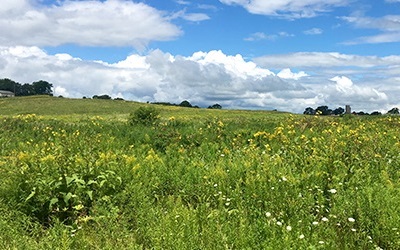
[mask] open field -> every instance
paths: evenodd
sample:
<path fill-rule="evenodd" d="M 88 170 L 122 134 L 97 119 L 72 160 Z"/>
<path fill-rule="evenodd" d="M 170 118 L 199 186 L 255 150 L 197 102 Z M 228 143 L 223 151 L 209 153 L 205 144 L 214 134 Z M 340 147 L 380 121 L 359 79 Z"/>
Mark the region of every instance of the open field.
<path fill-rule="evenodd" d="M 107 100 L 76 100 L 46 97 L 0 98 L 0 237 L 0 249 L 378 249 L 400 249 L 400 118 L 396 116 L 368 117 L 319 117 L 260 111 L 238 111 L 194 109 L 148 105 L 131 102 Z M 130 114 L 142 106 L 153 106 L 160 112 L 160 117 L 151 124 L 129 124 Z"/>

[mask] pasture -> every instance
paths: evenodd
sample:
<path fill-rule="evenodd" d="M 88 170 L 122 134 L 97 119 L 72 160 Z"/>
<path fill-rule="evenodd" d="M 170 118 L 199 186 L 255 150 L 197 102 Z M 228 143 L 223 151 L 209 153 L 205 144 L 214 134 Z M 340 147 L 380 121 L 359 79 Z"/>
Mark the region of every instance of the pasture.
<path fill-rule="evenodd" d="M 286 113 L 261 111 L 213 110 L 168 107 L 113 100 L 78 100 L 50 97 L 0 98 L 0 249 L 380 249 L 400 249 L 400 116 L 364 117 L 327 117 L 294 115 Z M 140 107 L 154 106 L 160 116 L 150 124 L 130 124 L 131 114 Z"/>

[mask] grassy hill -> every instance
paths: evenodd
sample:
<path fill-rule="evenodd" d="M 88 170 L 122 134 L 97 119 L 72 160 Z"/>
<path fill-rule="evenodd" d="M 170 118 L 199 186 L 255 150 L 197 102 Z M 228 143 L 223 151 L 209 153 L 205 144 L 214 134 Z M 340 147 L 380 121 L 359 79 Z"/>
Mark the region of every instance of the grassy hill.
<path fill-rule="evenodd" d="M 267 115 L 278 114 L 288 114 L 286 113 L 271 111 L 228 110 L 219 110 L 205 109 L 187 108 L 171 106 L 166 106 L 142 103 L 133 101 L 115 100 L 91 99 L 79 99 L 63 98 L 47 96 L 30 96 L 26 97 L 4 98 L 0 99 L 0 115 L 8 115 L 34 114 L 46 117 L 72 119 L 78 119 L 87 116 L 100 116 L 106 118 L 125 119 L 131 113 L 139 107 L 152 105 L 160 111 L 162 116 L 168 117 L 173 116 L 177 118 L 195 119 L 200 118 L 217 116 L 230 117 L 244 116 L 248 118 L 261 118 Z"/>

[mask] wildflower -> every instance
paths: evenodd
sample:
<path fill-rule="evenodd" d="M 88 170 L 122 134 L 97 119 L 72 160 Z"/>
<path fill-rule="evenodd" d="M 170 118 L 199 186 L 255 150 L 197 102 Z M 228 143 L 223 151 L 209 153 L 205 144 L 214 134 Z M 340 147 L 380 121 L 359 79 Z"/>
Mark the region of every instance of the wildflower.
<path fill-rule="evenodd" d="M 291 231 L 292 229 L 292 227 L 291 226 L 287 226 L 286 229 L 287 231 Z"/>
<path fill-rule="evenodd" d="M 356 229 L 352 228 L 351 231 L 356 232 Z"/>
<path fill-rule="evenodd" d="M 315 225 L 315 226 L 319 224 L 317 221 L 315 221 L 311 223 L 313 224 L 311 225 Z"/>
<path fill-rule="evenodd" d="M 320 244 L 324 244 L 326 242 L 322 241 L 317 242 Z"/>
<path fill-rule="evenodd" d="M 305 238 L 304 234 L 301 234 L 299 237 L 299 239 L 304 239 Z"/>
<path fill-rule="evenodd" d="M 329 190 L 327 191 L 333 194 L 337 193 L 337 190 L 335 189 L 331 189 Z"/>
<path fill-rule="evenodd" d="M 278 221 L 276 223 L 278 226 L 282 226 L 282 222 Z"/>
<path fill-rule="evenodd" d="M 349 217 L 348 220 L 350 222 L 355 222 L 355 219 L 351 217 Z"/>
<path fill-rule="evenodd" d="M 321 220 L 325 222 L 329 221 L 329 219 L 325 217 L 324 216 Z"/>
<path fill-rule="evenodd" d="M 266 217 L 270 217 L 271 215 L 271 213 L 269 212 L 267 212 L 265 213 Z"/>

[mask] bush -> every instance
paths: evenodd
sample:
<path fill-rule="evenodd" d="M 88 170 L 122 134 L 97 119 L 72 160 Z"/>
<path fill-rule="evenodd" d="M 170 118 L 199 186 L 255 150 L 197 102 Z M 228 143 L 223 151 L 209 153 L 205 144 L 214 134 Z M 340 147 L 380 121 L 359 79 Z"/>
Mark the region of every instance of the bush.
<path fill-rule="evenodd" d="M 141 107 L 131 114 L 129 118 L 129 122 L 131 125 L 142 124 L 148 125 L 153 124 L 159 119 L 159 111 L 153 107 Z"/>

